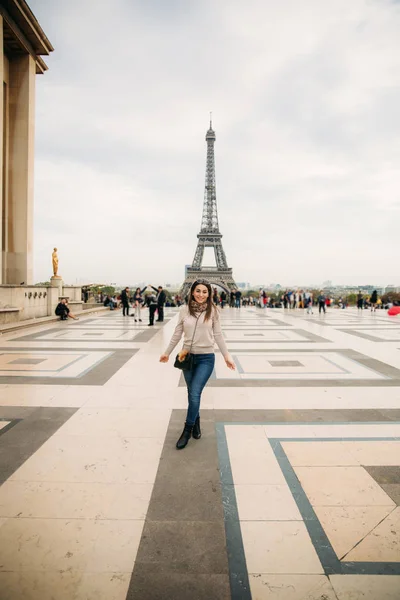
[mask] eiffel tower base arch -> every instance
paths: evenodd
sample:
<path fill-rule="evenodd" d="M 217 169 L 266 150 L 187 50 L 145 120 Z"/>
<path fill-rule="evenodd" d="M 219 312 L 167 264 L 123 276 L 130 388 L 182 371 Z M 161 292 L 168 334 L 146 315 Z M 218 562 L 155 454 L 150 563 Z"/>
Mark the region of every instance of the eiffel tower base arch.
<path fill-rule="evenodd" d="M 204 267 L 197 269 L 190 266 L 187 270 L 187 274 L 184 282 L 181 288 L 180 294 L 184 300 L 189 291 L 192 284 L 199 279 L 204 279 L 208 281 L 212 287 L 214 286 L 218 286 L 225 290 L 228 293 L 233 290 L 237 289 L 232 273 L 232 268 L 223 269 L 219 269 L 211 267 L 210 268 Z"/>

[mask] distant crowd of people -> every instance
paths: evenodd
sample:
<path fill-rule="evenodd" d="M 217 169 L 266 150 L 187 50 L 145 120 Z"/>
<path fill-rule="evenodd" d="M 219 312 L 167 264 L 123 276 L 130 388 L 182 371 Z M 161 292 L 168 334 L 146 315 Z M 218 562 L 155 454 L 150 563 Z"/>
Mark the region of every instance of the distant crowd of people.
<path fill-rule="evenodd" d="M 237 308 L 249 306 L 257 306 L 263 309 L 268 308 L 301 309 L 306 309 L 308 314 L 313 314 L 313 307 L 318 308 L 319 313 L 326 312 L 326 308 L 335 305 L 344 310 L 349 306 L 347 300 L 342 297 L 335 299 L 326 294 L 322 291 L 318 294 L 314 296 L 313 292 L 302 290 L 287 290 L 281 294 L 279 298 L 269 295 L 267 291 L 260 288 L 258 298 L 254 296 L 244 296 L 240 290 L 232 290 L 228 296 L 225 291 L 219 292 L 214 286 L 212 299 L 214 304 L 223 308 L 227 305 Z M 377 289 L 369 296 L 364 296 L 360 290 L 357 296 L 357 309 L 366 309 L 370 308 L 372 312 L 376 312 L 376 308 L 383 308 L 382 300 L 378 296 Z M 389 308 L 394 304 L 390 303 L 384 308 Z"/>
<path fill-rule="evenodd" d="M 313 308 L 318 308 L 319 313 L 326 313 L 326 308 L 335 305 L 342 309 L 346 309 L 348 305 L 347 299 L 341 297 L 334 299 L 322 291 L 314 296 L 311 291 L 303 290 L 285 290 L 278 298 L 260 287 L 257 297 L 252 295 L 246 296 L 240 289 L 234 289 L 228 292 L 214 287 L 212 291 L 212 303 L 222 309 L 226 307 L 237 308 L 251 306 L 256 306 L 263 308 L 305 309 L 308 314 L 313 314 Z M 153 326 L 157 314 L 156 322 L 162 322 L 164 318 L 164 306 L 180 307 L 188 304 L 188 295 L 184 298 L 178 294 L 168 298 L 162 286 L 147 285 L 142 289 L 138 287 L 133 293 L 129 287 L 125 287 L 119 294 L 107 295 L 100 291 L 94 296 L 94 300 L 113 310 L 121 307 L 123 316 L 132 316 L 136 322 L 142 322 L 142 308 L 148 309 L 149 321 L 148 325 Z M 384 304 L 375 289 L 370 296 L 366 295 L 359 291 L 356 298 L 356 305 L 359 310 L 369 309 L 373 312 L 380 308 L 391 308 L 397 302 Z M 62 299 L 57 306 L 55 312 L 62 320 L 73 319 L 79 319 L 70 312 L 67 299 Z M 82 300 L 86 303 L 89 299 L 89 289 L 85 286 L 82 290 Z M 150 287 L 150 293 L 146 292 Z"/>
<path fill-rule="evenodd" d="M 138 288 L 132 293 L 129 287 L 125 287 L 119 295 L 109 296 L 110 295 L 100 296 L 99 300 L 106 307 L 108 306 L 112 311 L 121 306 L 123 316 L 133 317 L 135 322 L 142 322 L 142 310 L 145 306 L 149 311 L 149 321 L 148 326 L 153 326 L 156 314 L 157 312 L 157 322 L 162 322 L 164 319 L 164 307 L 166 304 L 166 294 L 162 286 L 155 287 L 151 285 L 147 285 L 142 289 Z M 152 291 L 144 296 L 143 295 L 149 287 Z M 133 313 L 130 315 L 130 309 L 133 309 Z"/>

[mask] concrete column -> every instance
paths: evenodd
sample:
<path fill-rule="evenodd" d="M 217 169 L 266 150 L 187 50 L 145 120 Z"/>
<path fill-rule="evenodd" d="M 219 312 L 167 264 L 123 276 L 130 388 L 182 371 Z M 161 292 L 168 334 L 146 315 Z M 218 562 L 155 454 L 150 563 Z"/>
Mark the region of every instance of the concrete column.
<path fill-rule="evenodd" d="M 3 122 L 4 109 L 3 102 L 4 71 L 4 54 L 3 31 L 3 19 L 0 14 L 0 82 L 1 86 L 0 95 L 0 284 L 3 284 L 3 262 L 4 246 L 5 240 L 3 240 L 3 232 L 5 228 L 5 224 L 3 222 L 5 215 L 5 207 L 4 205 L 5 199 L 3 195 L 3 150 L 4 152 L 3 133 L 5 124 Z"/>
<path fill-rule="evenodd" d="M 33 284 L 33 196 L 34 128 L 35 112 L 34 108 L 35 92 L 35 61 L 29 54 L 10 60 L 9 67 L 9 159 L 8 182 L 8 220 L 7 224 L 8 242 L 8 250 L 6 276 L 8 284 Z"/>

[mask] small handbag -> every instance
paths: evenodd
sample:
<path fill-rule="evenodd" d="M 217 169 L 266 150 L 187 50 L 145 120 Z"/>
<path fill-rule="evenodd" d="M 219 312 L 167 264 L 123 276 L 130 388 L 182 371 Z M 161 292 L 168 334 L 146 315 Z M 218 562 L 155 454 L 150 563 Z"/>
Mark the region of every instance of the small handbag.
<path fill-rule="evenodd" d="M 193 369 L 194 358 L 191 352 L 198 321 L 201 313 L 200 313 L 197 318 L 196 322 L 189 352 L 181 361 L 179 358 L 179 352 L 176 356 L 174 364 L 174 367 L 179 369 L 183 371 L 189 371 Z"/>

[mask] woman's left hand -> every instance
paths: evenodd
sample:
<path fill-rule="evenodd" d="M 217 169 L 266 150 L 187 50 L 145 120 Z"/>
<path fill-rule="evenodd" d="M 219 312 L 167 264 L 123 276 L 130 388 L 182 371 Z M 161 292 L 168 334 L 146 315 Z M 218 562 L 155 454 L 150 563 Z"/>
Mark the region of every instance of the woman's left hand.
<path fill-rule="evenodd" d="M 225 361 L 228 368 L 232 370 L 235 370 L 236 368 L 235 364 L 231 356 L 229 355 L 228 354 L 225 358 Z"/>

